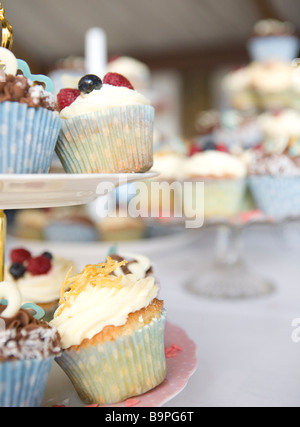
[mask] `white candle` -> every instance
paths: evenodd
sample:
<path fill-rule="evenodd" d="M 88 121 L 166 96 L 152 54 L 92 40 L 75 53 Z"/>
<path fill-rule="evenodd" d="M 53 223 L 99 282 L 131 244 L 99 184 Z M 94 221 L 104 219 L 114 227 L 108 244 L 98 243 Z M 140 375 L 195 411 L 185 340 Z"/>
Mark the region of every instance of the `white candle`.
<path fill-rule="evenodd" d="M 107 62 L 107 54 L 106 35 L 102 28 L 94 27 L 89 29 L 86 33 L 85 44 L 85 60 L 86 72 L 89 74 L 94 74 L 99 76 L 102 80 L 106 72 Z"/>

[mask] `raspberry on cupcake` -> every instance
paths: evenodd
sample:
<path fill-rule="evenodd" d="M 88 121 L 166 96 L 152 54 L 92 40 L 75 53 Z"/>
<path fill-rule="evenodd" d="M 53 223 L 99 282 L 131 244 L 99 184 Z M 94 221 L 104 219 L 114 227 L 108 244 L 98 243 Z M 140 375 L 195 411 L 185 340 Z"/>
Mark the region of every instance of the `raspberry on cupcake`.
<path fill-rule="evenodd" d="M 74 262 L 57 256 L 53 256 L 50 252 L 46 251 L 34 257 L 29 250 L 23 248 L 13 248 L 10 253 L 10 259 L 5 268 L 5 280 L 15 283 L 18 287 L 21 293 L 23 302 L 31 302 L 36 304 L 45 310 L 45 319 L 50 320 L 58 304 L 61 284 L 64 280 L 71 267 L 75 275 L 76 271 L 76 266 Z"/>

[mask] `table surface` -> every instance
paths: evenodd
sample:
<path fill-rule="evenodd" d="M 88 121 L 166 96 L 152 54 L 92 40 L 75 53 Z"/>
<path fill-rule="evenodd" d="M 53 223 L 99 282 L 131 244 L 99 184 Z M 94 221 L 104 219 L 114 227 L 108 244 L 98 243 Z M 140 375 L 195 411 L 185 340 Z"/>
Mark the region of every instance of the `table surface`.
<path fill-rule="evenodd" d="M 262 406 L 283 407 L 300 406 L 300 343 L 295 343 L 292 339 L 292 334 L 295 329 L 292 325 L 293 320 L 300 317 L 300 264 L 299 260 L 300 240 L 300 225 L 295 224 L 283 228 L 275 225 L 266 227 L 258 226 L 243 232 L 245 258 L 250 268 L 273 282 L 277 289 L 272 295 L 258 299 L 230 301 L 226 300 L 214 300 L 198 297 L 187 292 L 184 287 L 185 282 L 196 274 L 201 274 L 201 269 L 213 256 L 215 250 L 216 230 L 195 230 L 186 238 L 178 237 L 177 245 L 171 238 L 169 248 L 167 238 L 164 245 L 149 245 L 142 241 L 129 245 L 130 252 L 137 251 L 150 255 L 154 267 L 155 275 L 159 278 L 161 290 L 159 296 L 164 300 L 170 322 L 181 327 L 196 344 L 198 364 L 197 369 L 184 389 L 164 406 L 171 407 L 217 407 Z M 107 251 L 100 244 L 99 251 L 82 250 L 79 243 L 77 254 L 75 248 L 72 254 L 80 267 L 101 260 Z M 57 253 L 66 254 L 62 245 L 57 244 Z M 123 252 L 128 248 L 125 242 L 119 247 Z M 9 251 L 10 241 L 8 237 L 7 244 Z"/>

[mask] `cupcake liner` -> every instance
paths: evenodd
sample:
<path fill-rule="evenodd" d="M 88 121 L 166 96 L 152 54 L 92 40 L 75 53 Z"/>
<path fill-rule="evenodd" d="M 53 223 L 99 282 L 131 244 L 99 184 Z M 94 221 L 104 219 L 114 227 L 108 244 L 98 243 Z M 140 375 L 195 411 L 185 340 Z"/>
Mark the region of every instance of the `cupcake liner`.
<path fill-rule="evenodd" d="M 47 381 L 53 362 L 53 357 L 46 359 L 20 360 L 16 361 L 11 361 L 0 363 L 0 407 L 38 407 L 42 406 L 45 389 Z"/>
<path fill-rule="evenodd" d="M 247 188 L 246 179 L 214 179 L 207 180 L 199 178 L 198 182 L 204 182 L 204 206 L 200 207 L 205 217 L 226 217 L 236 215 L 242 208 L 243 199 Z M 197 194 L 193 185 L 190 190 L 187 191 L 187 187 L 184 187 L 184 205 L 185 213 L 188 217 L 195 213 L 194 210 L 197 205 L 196 200 Z M 191 206 L 191 212 L 189 212 L 188 206 Z"/>
<path fill-rule="evenodd" d="M 61 119 L 53 112 L 44 108 L 31 108 L 24 104 L 16 102 L 4 102 L 0 104 L 0 173 L 18 173 L 22 174 L 29 173 L 47 173 L 50 167 L 54 151 L 55 146 L 61 125 Z"/>
<path fill-rule="evenodd" d="M 56 360 L 71 380 L 80 398 L 86 403 L 110 404 L 122 401 L 130 397 L 142 394 L 160 384 L 166 378 L 166 363 L 164 351 L 164 331 L 167 313 L 163 312 L 162 316 L 158 319 L 154 319 L 151 323 L 136 331 L 130 335 L 119 338 L 112 342 L 100 343 L 76 350 L 72 349 L 64 351 L 61 357 Z"/>
<path fill-rule="evenodd" d="M 286 217 L 299 216 L 300 212 L 300 176 L 273 176 L 268 175 L 264 176 L 253 176 L 249 178 L 249 185 L 258 208 L 263 211 L 266 215 L 276 219 L 282 219 Z"/>
<path fill-rule="evenodd" d="M 153 138 L 154 108 L 150 106 L 136 105 L 108 109 L 103 111 L 86 114 L 63 121 L 62 127 L 56 148 L 56 152 L 64 168 L 67 173 L 119 173 L 144 172 L 152 168 L 153 156 Z"/>
<path fill-rule="evenodd" d="M 255 37 L 249 40 L 247 47 L 250 56 L 253 61 L 260 61 L 264 62 L 270 60 L 278 60 L 290 62 L 298 56 L 300 44 L 298 37 L 294 36 L 269 36 L 267 37 Z"/>

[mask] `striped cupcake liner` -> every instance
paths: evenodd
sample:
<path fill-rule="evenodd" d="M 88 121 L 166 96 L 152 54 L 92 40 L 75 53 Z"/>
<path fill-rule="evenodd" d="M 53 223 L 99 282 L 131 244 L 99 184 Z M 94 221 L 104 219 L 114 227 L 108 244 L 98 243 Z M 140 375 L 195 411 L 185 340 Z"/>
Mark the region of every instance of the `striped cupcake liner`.
<path fill-rule="evenodd" d="M 154 108 L 150 106 L 136 105 L 108 109 L 104 111 L 96 112 L 83 115 L 63 121 L 62 127 L 56 148 L 56 152 L 66 173 L 118 173 L 145 172 L 152 167 L 153 159 L 153 140 Z"/>
<path fill-rule="evenodd" d="M 282 219 L 287 217 L 300 216 L 300 176 L 273 176 L 267 175 L 265 176 L 253 176 L 249 178 L 249 185 L 258 208 L 263 211 L 266 215 L 276 219 Z"/>
<path fill-rule="evenodd" d="M 54 358 L 49 358 L 47 359 L 41 359 L 25 360 L 11 361 L 0 363 L 0 407 L 38 407 L 42 406 L 46 386 L 48 378 Z"/>
<path fill-rule="evenodd" d="M 16 173 L 24 174 L 33 173 L 48 173 L 54 152 L 55 146 L 61 126 L 61 120 L 57 114 L 44 108 L 30 108 L 25 104 L 21 104 L 17 102 L 5 102 L 0 104 L 0 173 Z"/>
<path fill-rule="evenodd" d="M 55 359 L 69 377 L 82 401 L 88 404 L 96 403 L 101 404 L 108 404 L 120 402 L 130 397 L 142 394 L 160 384 L 166 378 L 166 363 L 164 349 L 164 332 L 167 313 L 163 312 L 162 316 L 130 335 L 119 338 L 112 342 L 99 343 L 85 348 L 80 348 L 77 352 L 73 349 L 64 351 L 61 357 Z"/>

